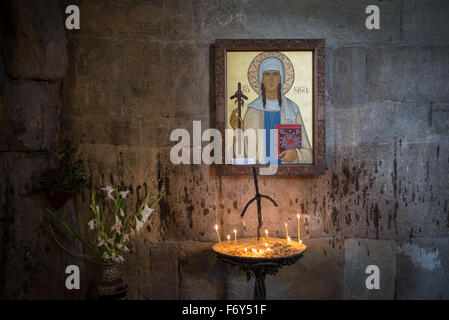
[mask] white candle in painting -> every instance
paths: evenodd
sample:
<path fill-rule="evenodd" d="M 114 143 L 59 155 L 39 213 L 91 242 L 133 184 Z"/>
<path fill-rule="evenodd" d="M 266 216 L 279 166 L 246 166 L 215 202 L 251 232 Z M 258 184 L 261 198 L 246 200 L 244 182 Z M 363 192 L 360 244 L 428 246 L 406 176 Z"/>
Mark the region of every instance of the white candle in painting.
<path fill-rule="evenodd" d="M 218 230 L 218 226 L 216 223 L 215 228 L 216 230 L 219 243 L 221 244 L 221 242 Z"/>
<path fill-rule="evenodd" d="M 268 230 L 266 229 L 265 228 L 266 240 L 268 243 Z"/>
<path fill-rule="evenodd" d="M 301 215 L 297 214 L 298 224 L 298 242 L 302 243 L 301 242 L 300 237 L 300 216 Z"/>
<path fill-rule="evenodd" d="M 230 235 L 227 235 L 228 245 L 230 244 Z"/>
<path fill-rule="evenodd" d="M 285 223 L 286 237 L 286 241 L 288 241 L 288 227 L 287 223 Z"/>
<path fill-rule="evenodd" d="M 236 247 L 236 244 L 237 232 L 235 228 L 233 231 L 235 235 L 235 238 L 234 241 L 235 239 L 234 244 Z"/>

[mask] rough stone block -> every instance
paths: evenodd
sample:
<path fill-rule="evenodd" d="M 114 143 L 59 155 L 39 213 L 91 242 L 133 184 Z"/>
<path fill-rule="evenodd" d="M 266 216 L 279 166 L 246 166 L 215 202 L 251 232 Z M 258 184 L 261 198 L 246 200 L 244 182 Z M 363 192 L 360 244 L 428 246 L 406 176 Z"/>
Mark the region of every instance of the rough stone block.
<path fill-rule="evenodd" d="M 362 47 L 345 47 L 341 48 L 327 48 L 326 57 L 326 67 L 328 71 L 326 75 L 326 82 L 327 100 L 329 108 L 346 108 L 359 107 L 363 106 L 366 100 L 366 59 L 367 49 Z"/>
<path fill-rule="evenodd" d="M 422 48 L 405 46 L 403 47 L 396 47 L 369 49 L 367 56 L 367 83 L 368 101 L 378 102 L 389 100 L 408 102 L 428 103 L 435 102 L 446 102 L 449 95 L 448 86 L 447 86 L 449 70 L 449 50 L 445 48 Z"/>
<path fill-rule="evenodd" d="M 365 20 L 367 16 L 365 13 L 366 3 L 355 1 L 350 4 L 320 0 L 321 1 L 262 1 L 252 2 L 230 1 L 223 2 L 217 1 L 201 1 L 199 10 L 201 27 L 201 38 L 208 40 L 218 38 L 242 38 L 242 34 L 249 38 L 326 38 L 330 46 L 339 43 L 386 43 L 399 40 L 400 14 L 400 3 L 396 1 L 376 1 L 370 4 L 378 5 L 382 13 L 382 26 L 380 30 L 368 31 L 365 26 Z"/>
<path fill-rule="evenodd" d="M 161 39 L 163 36 L 163 24 L 164 19 L 163 10 L 163 1 L 161 0 L 143 2 L 138 0 L 124 1 L 96 1 L 83 0 L 76 2 L 82 13 L 81 25 L 80 30 L 76 30 L 76 35 L 81 37 L 92 36 L 96 38 L 111 38 L 134 39 L 140 38 L 149 39 Z M 73 3 L 68 0 L 63 0 L 63 7 Z"/>
<path fill-rule="evenodd" d="M 120 145 L 126 145 L 133 146 L 140 145 L 140 139 L 139 135 L 140 129 L 140 120 L 135 117 L 123 117 L 123 118 L 99 116 L 73 116 L 70 125 L 72 130 L 81 133 L 76 140 L 83 143 L 90 143 Z"/>
<path fill-rule="evenodd" d="M 67 81 L 64 82 L 64 113 L 77 116 L 94 115 L 108 115 L 115 116 L 119 115 L 122 107 L 123 85 L 123 80 L 125 73 L 123 66 L 123 58 L 124 44 L 114 40 L 106 39 L 73 39 L 73 60 L 70 62 L 66 77 Z"/>
<path fill-rule="evenodd" d="M 401 41 L 405 41 L 409 43 L 439 46 L 449 44 L 449 30 L 445 27 L 447 23 L 447 13 L 449 10 L 449 5 L 446 1 L 434 0 L 426 0 L 424 1 L 408 1 L 402 2 L 401 23 Z"/>
<path fill-rule="evenodd" d="M 59 127 L 60 105 L 60 99 L 57 84 L 53 84 L 28 80 L 21 80 L 19 81 L 5 81 L 3 87 L 3 94 L 2 113 L 4 118 L 2 122 L 6 123 L 5 127 L 0 128 L 0 131 L 3 136 L 1 150 L 48 150 L 56 145 L 57 133 Z"/>
<path fill-rule="evenodd" d="M 161 287 L 161 281 L 164 281 L 164 276 L 162 275 L 158 278 L 153 279 L 153 272 L 157 273 L 159 271 L 152 268 L 151 259 L 154 252 L 153 260 L 157 260 L 160 253 L 157 249 L 153 251 L 152 243 L 146 240 L 146 237 L 139 237 L 130 243 L 129 247 L 130 251 L 128 254 L 124 255 L 125 261 L 120 267 L 121 276 L 128 285 L 128 298 L 133 300 L 140 299 L 148 300 L 151 299 L 161 299 L 165 296 L 169 299 L 177 299 L 177 297 L 173 290 L 174 281 L 177 281 L 177 276 L 173 274 L 170 278 L 170 281 L 167 286 Z M 169 271 L 173 271 L 173 267 L 171 265 L 173 262 L 173 258 L 167 261 L 167 266 Z M 160 268 L 161 266 L 159 261 L 153 268 Z M 174 250 L 172 254 L 176 254 L 176 250 Z"/>
<path fill-rule="evenodd" d="M 76 264 L 83 270 L 83 261 L 78 258 L 68 255 L 59 248 L 48 231 L 48 222 L 44 219 L 49 215 L 44 211 L 48 203 L 43 195 L 21 196 L 11 194 L 8 199 L 8 204 L 11 208 L 7 241 L 2 244 L 5 248 L 5 256 L 8 262 L 4 267 L 4 276 L 5 282 L 3 287 L 5 298 L 12 299 L 80 299 L 82 290 L 67 290 L 64 285 L 65 281 L 64 270 L 68 264 Z M 74 213 L 69 208 L 65 208 L 60 213 L 64 220 L 69 221 L 75 229 L 77 224 L 73 222 Z M 66 234 L 61 234 L 65 239 L 65 244 L 76 251 L 79 244 L 75 242 Z"/>
<path fill-rule="evenodd" d="M 199 35 L 201 30 L 200 26 L 199 7 L 196 2 L 192 1 L 174 0 L 166 0 L 164 3 L 164 14 L 163 31 L 164 39 L 177 40 L 187 40 L 199 38 Z"/>
<path fill-rule="evenodd" d="M 432 132 L 435 134 L 441 135 L 445 135 L 445 136 L 449 135 L 449 104 L 445 103 L 446 104 L 434 103 L 431 107 L 431 120 Z"/>
<path fill-rule="evenodd" d="M 446 225 L 447 215 L 444 208 L 444 204 L 449 188 L 449 182 L 445 179 L 441 179 L 449 174 L 449 168 L 446 157 L 442 155 L 448 150 L 447 144 L 437 145 L 430 143 L 426 143 L 420 144 L 416 143 L 402 144 L 400 141 L 397 146 L 397 151 L 396 161 L 397 165 L 396 174 L 392 176 L 395 207 L 395 214 L 398 225 L 398 232 L 401 238 L 409 239 L 427 237 L 443 237 L 448 234 Z"/>
<path fill-rule="evenodd" d="M 396 298 L 399 299 L 449 299 L 449 238 L 435 238 L 433 239 L 414 239 L 410 241 L 404 241 L 398 242 L 397 249 L 397 257 Z"/>
<path fill-rule="evenodd" d="M 368 300 L 375 299 L 393 299 L 395 291 L 396 265 L 396 243 L 393 241 L 361 239 L 346 239 L 344 246 L 345 250 L 344 275 L 344 299 Z M 379 278 L 380 285 L 379 289 L 368 289 L 366 285 L 366 281 L 369 276 L 374 274 L 372 272 L 367 274 L 365 269 L 371 265 L 376 265 L 379 269 Z"/>
<path fill-rule="evenodd" d="M 360 109 L 360 138 L 362 143 L 390 143 L 394 140 L 395 118 L 394 107 L 388 103 L 381 104 L 375 103 L 377 104 L 370 104 Z"/>
<path fill-rule="evenodd" d="M 202 300 L 213 299 L 251 299 L 252 295 L 252 288 L 250 283 L 247 283 L 245 273 L 236 268 L 231 267 L 230 265 L 218 260 L 216 255 L 211 248 L 214 242 L 199 242 L 185 241 L 181 243 L 180 258 L 180 299 Z"/>
<path fill-rule="evenodd" d="M 161 242 L 157 243 L 152 243 L 150 251 L 150 279 L 152 283 L 152 299 L 179 299 L 179 284 L 178 263 L 179 247 L 177 243 L 171 242 Z"/>
<path fill-rule="evenodd" d="M 3 182 L 14 195 L 21 196 L 30 195 L 40 189 L 40 178 L 45 169 L 49 167 L 50 162 L 50 158 L 49 154 L 17 152 L 5 152 L 0 154 L 0 165 L 8 172 L 8 176 Z"/>
<path fill-rule="evenodd" d="M 301 259 L 293 265 L 283 267 L 276 276 L 266 276 L 267 299 L 342 299 L 343 295 L 343 264 L 344 250 L 342 241 L 338 239 L 328 238 L 313 238 L 309 239 L 304 239 L 304 243 L 308 246 L 307 250 Z M 252 280 L 250 285 L 254 285 L 254 280 Z"/>
<path fill-rule="evenodd" d="M 404 103 L 394 103 L 395 135 L 404 142 L 426 142 L 428 137 L 431 133 L 431 125 L 430 121 L 431 115 L 431 106 L 427 104 Z"/>
<path fill-rule="evenodd" d="M 341 212 L 342 227 L 344 236 L 348 238 L 355 237 L 384 238 L 394 237 L 394 229 L 391 223 L 391 214 L 393 205 L 390 199 L 392 194 L 391 171 L 391 167 L 394 160 L 393 144 L 363 144 L 354 148 L 343 148 L 341 151 L 342 155 L 340 159 L 341 170 L 336 173 L 335 181 L 339 186 L 340 197 L 339 208 Z"/>
<path fill-rule="evenodd" d="M 64 24 L 60 12 L 58 0 L 42 1 L 32 2 L 24 0 L 18 1 L 8 1 L 8 4 L 4 4 L 5 14 L 5 18 L 2 23 L 3 41 L 3 57 L 5 61 L 5 68 L 6 72 L 10 77 L 15 79 L 22 78 L 46 80 L 60 80 L 64 75 L 67 62 L 67 42 L 65 34 Z"/>

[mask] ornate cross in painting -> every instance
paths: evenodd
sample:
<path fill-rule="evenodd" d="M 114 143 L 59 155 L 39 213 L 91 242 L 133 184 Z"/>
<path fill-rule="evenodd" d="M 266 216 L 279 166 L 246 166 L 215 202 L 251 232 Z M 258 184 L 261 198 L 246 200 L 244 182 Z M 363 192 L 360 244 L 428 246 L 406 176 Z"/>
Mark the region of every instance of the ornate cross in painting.
<path fill-rule="evenodd" d="M 324 115 L 325 93 L 324 83 L 325 77 L 325 40 L 217 40 L 215 44 L 215 56 L 217 127 L 224 138 L 223 145 L 222 164 L 216 165 L 217 173 L 221 175 L 251 174 L 251 166 L 264 166 L 277 165 L 276 175 L 317 175 L 325 173 L 325 122 Z"/>

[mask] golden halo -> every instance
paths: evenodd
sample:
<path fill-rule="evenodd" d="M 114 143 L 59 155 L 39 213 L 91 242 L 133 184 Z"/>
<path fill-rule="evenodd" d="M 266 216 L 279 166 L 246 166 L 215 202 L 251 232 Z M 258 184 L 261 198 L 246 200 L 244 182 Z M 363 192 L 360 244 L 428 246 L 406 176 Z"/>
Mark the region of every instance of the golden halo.
<path fill-rule="evenodd" d="M 259 66 L 262 60 L 268 57 L 275 57 L 281 60 L 284 66 L 285 75 L 284 73 L 283 95 L 289 91 L 293 84 L 294 80 L 294 71 L 293 66 L 289 58 L 283 54 L 277 51 L 267 51 L 259 54 L 252 60 L 248 69 L 248 80 L 253 90 L 259 95 L 261 94 L 261 89 L 259 84 L 258 77 Z"/>

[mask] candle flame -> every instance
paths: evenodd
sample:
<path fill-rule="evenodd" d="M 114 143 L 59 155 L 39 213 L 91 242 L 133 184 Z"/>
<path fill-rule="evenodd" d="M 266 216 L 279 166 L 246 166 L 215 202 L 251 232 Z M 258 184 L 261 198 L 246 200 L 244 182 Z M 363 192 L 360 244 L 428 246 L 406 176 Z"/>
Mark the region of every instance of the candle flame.
<path fill-rule="evenodd" d="M 287 223 L 285 223 L 285 226 L 287 226 Z"/>
<path fill-rule="evenodd" d="M 300 217 L 300 215 L 298 213 L 297 216 L 298 220 Z"/>
<path fill-rule="evenodd" d="M 265 232 L 268 236 L 268 230 L 266 228 Z"/>
<path fill-rule="evenodd" d="M 265 246 L 268 247 L 269 246 L 268 243 L 265 243 Z"/>
<path fill-rule="evenodd" d="M 236 233 L 237 233 L 236 229 L 234 229 L 233 232 Z"/>
<path fill-rule="evenodd" d="M 227 239 L 230 240 L 230 235 L 227 235 Z"/>
<path fill-rule="evenodd" d="M 247 253 L 247 248 L 244 248 L 245 253 Z"/>
<path fill-rule="evenodd" d="M 253 248 L 252 251 L 257 254 L 257 250 Z"/>
<path fill-rule="evenodd" d="M 216 223 L 215 228 L 215 230 L 219 231 L 218 230 L 218 225 Z"/>

